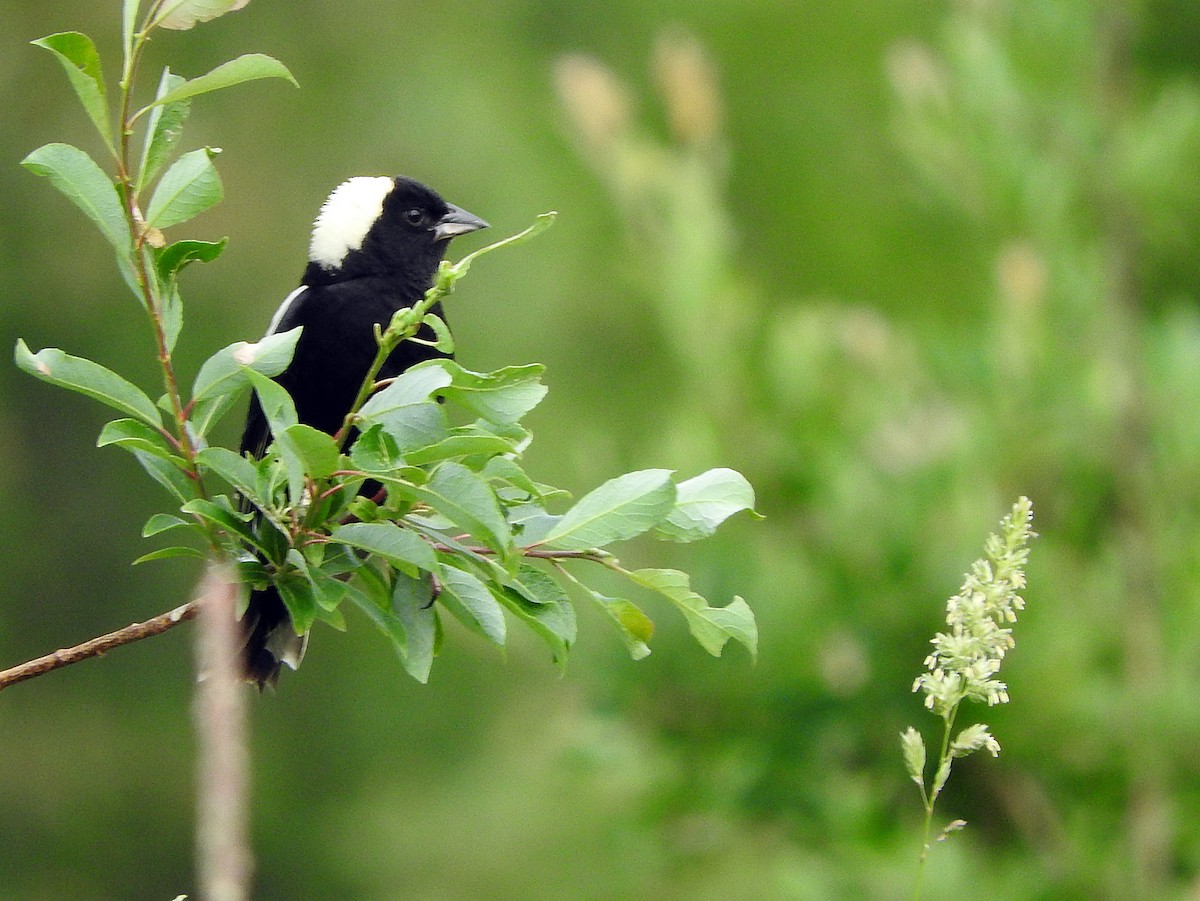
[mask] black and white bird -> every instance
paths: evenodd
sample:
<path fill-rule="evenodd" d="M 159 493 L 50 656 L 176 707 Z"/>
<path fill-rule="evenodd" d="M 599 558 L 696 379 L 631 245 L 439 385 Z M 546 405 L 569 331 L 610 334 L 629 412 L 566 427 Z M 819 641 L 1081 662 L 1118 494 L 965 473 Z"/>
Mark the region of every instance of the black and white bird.
<path fill-rule="evenodd" d="M 284 300 L 270 322 L 267 335 L 303 327 L 291 364 L 275 380 L 291 394 L 299 421 L 333 435 L 339 430 L 377 351 L 373 326 L 387 326 L 396 310 L 416 304 L 431 286 L 450 239 L 488 226 L 482 219 L 450 203 L 425 185 L 405 177 L 354 177 L 337 187 L 323 204 L 312 231 L 308 263 L 299 287 Z M 253 591 L 243 617 L 245 678 L 263 687 L 276 684 L 283 663 L 295 670 L 304 654 L 307 639 L 297 636 L 286 608 L 275 588 Z M 393 378 L 418 362 L 445 355 L 430 346 L 404 341 L 394 350 L 379 373 L 379 379 Z M 272 440 L 270 430 L 256 395 L 251 400 L 240 450 L 260 458 Z M 427 326 L 422 337 L 434 337 Z M 431 312 L 443 316 L 439 304 Z"/>

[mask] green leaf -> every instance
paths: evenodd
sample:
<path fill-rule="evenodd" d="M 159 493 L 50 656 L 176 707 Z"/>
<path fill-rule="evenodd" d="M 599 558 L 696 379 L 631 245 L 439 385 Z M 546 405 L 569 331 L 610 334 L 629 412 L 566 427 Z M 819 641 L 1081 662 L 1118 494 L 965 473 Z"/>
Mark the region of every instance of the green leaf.
<path fill-rule="evenodd" d="M 217 67 L 205 75 L 189 80 L 159 97 L 149 106 L 139 111 L 135 117 L 141 115 L 155 106 L 164 105 L 252 80 L 276 77 L 285 79 L 298 86 L 294 78 L 284 65 L 272 57 L 257 53 L 244 55 Z"/>
<path fill-rule="evenodd" d="M 442 392 L 446 399 L 466 408 L 489 422 L 501 424 L 512 424 L 517 422 L 544 398 L 547 388 L 538 381 L 545 367 L 540 364 L 507 367 L 490 373 L 474 373 L 450 361 L 440 361 L 453 375 L 453 384 Z"/>
<path fill-rule="evenodd" d="M 121 376 L 93 361 L 67 354 L 56 348 L 47 348 L 33 354 L 23 340 L 19 339 L 15 349 L 15 362 L 19 368 L 41 380 L 81 393 L 113 408 L 143 421 L 154 427 L 161 427 L 162 419 L 157 407 L 142 391 Z"/>
<path fill-rule="evenodd" d="M 379 423 L 392 439 L 399 452 L 403 455 L 411 451 L 433 446 L 449 437 L 449 429 L 445 410 L 442 405 L 432 402 L 426 402 L 406 406 L 390 410 Z M 364 422 L 374 421 L 369 419 Z"/>
<path fill-rule="evenodd" d="M 506 439 L 490 434 L 453 434 L 434 444 L 405 451 L 404 458 L 409 465 L 419 466 L 450 459 L 476 455 L 489 457 L 512 451 L 512 446 Z"/>
<path fill-rule="evenodd" d="M 182 135 L 183 125 L 190 111 L 190 101 L 184 100 L 153 107 L 147 125 L 141 160 L 137 177 L 137 189 L 139 193 L 145 185 L 149 184 L 158 173 Z M 170 68 L 164 68 L 156 95 L 158 99 L 184 84 L 186 79 L 170 72 Z"/>
<path fill-rule="evenodd" d="M 162 287 L 161 300 L 164 338 L 168 353 L 173 352 L 175 344 L 182 329 L 183 323 L 183 306 L 181 297 L 176 283 L 172 280 Z"/>
<path fill-rule="evenodd" d="M 105 86 L 99 54 L 93 42 L 87 35 L 77 32 L 65 32 L 47 36 L 31 43 L 54 53 L 63 66 L 75 91 L 87 113 L 110 150 L 114 149 L 107 105 Z"/>
<path fill-rule="evenodd" d="M 276 577 L 273 582 L 288 612 L 297 635 L 304 635 L 310 630 L 320 614 L 320 609 L 315 598 L 312 585 L 303 573 L 297 568 L 289 568 L 281 575 Z"/>
<path fill-rule="evenodd" d="M 179 501 L 185 503 L 198 496 L 198 486 L 177 464 L 139 449 L 132 449 L 132 453 L 148 474 L 171 493 Z"/>
<path fill-rule="evenodd" d="M 626 474 L 608 481 L 583 497 L 567 512 L 542 542 L 554 548 L 570 550 L 584 550 L 603 547 L 613 542 L 628 539 L 643 533 L 657 525 L 674 506 L 676 491 L 668 470 L 650 469 Z"/>
<path fill-rule="evenodd" d="M 648 644 L 654 633 L 654 623 L 641 609 L 628 600 L 609 597 L 597 591 L 584 583 L 567 570 L 561 569 L 562 573 L 599 605 L 604 612 L 615 624 L 633 660 L 642 660 L 652 652 Z"/>
<path fill-rule="evenodd" d="M 345 631 L 345 625 L 340 615 L 332 618 L 328 615 L 335 613 L 341 602 L 348 595 L 348 586 L 345 582 L 326 573 L 321 568 L 310 566 L 305 569 L 306 576 L 309 580 L 314 598 L 321 609 L 326 615 L 321 618 L 334 625 L 342 631 Z"/>
<path fill-rule="evenodd" d="M 401 661 L 406 657 L 407 638 L 403 624 L 390 607 L 382 607 L 372 599 L 369 593 L 357 585 L 350 583 L 347 587 L 347 598 L 367 616 L 391 641 Z"/>
<path fill-rule="evenodd" d="M 97 447 L 117 445 L 131 451 L 135 448 L 160 457 L 180 463 L 184 462 L 174 452 L 163 437 L 160 431 L 139 420 L 126 418 L 112 421 L 106 424 L 97 439 Z"/>
<path fill-rule="evenodd" d="M 509 588 L 499 591 L 496 596 L 500 602 L 545 641 L 550 648 L 555 662 L 561 665 L 565 664 L 569 651 L 575 640 L 577 630 L 575 612 L 566 595 L 552 577 L 533 566 L 522 565 L 519 572 L 520 590 Z"/>
<path fill-rule="evenodd" d="M 195 525 L 172 514 L 162 513 L 155 513 L 146 522 L 142 530 L 142 537 L 148 538 L 174 528 L 183 527 L 190 527 Z"/>
<path fill-rule="evenodd" d="M 301 333 L 301 327 L 296 327 L 286 332 L 269 335 L 257 342 L 250 343 L 243 341 L 235 342 L 212 355 L 201 367 L 194 382 L 192 395 L 194 402 L 234 390 L 250 381 L 245 371 L 247 367 L 265 376 L 273 377 L 282 373 L 290 362 Z"/>
<path fill-rule="evenodd" d="M 182 546 L 173 546 L 156 550 L 141 556 L 132 561 L 131 565 L 136 565 L 157 560 L 184 557 L 206 560 L 205 554 L 195 548 Z"/>
<path fill-rule="evenodd" d="M 427 485 L 419 486 L 405 482 L 389 483 L 389 490 L 408 500 L 426 503 L 438 513 L 502 556 L 507 557 L 512 552 L 512 537 L 495 496 L 488 484 L 466 467 L 453 461 L 447 461 L 436 467 Z"/>
<path fill-rule="evenodd" d="M 372 425 L 357 438 L 350 450 L 350 458 L 354 467 L 368 473 L 393 471 L 403 466 L 405 462 L 393 437 L 380 425 Z"/>
<path fill-rule="evenodd" d="M 196 498 L 183 505 L 181 511 L 204 520 L 216 528 L 262 549 L 259 545 L 253 528 L 248 521 L 248 516 L 233 510 L 227 497 L 221 495 L 216 502 L 203 498 Z"/>
<path fill-rule="evenodd" d="M 648 644 L 654 634 L 654 624 L 644 612 L 630 601 L 606 596 L 589 588 L 587 592 L 618 627 L 618 631 L 624 641 L 632 659 L 642 660 L 652 652 Z"/>
<path fill-rule="evenodd" d="M 453 354 L 455 350 L 455 345 L 452 334 L 444 320 L 433 312 L 427 312 L 424 316 L 422 321 L 434 332 L 435 338 L 431 346 L 445 354 Z"/>
<path fill-rule="evenodd" d="M 243 495 L 251 496 L 255 494 L 257 474 L 256 465 L 243 456 L 227 448 L 215 446 L 202 449 L 196 455 L 197 464 L 206 470 L 213 472 Z"/>
<path fill-rule="evenodd" d="M 198 23 L 203 23 L 244 7 L 250 0 L 166 0 L 156 14 L 150 27 L 160 27 L 175 30 L 188 30 Z"/>
<path fill-rule="evenodd" d="M 264 414 L 268 422 L 272 434 L 278 435 L 298 422 L 295 406 L 286 390 L 276 382 L 248 366 L 244 366 L 243 371 L 257 394 Z"/>
<path fill-rule="evenodd" d="M 485 584 L 472 573 L 443 563 L 440 576 L 441 586 L 438 601 L 466 626 L 499 646 L 504 646 L 506 639 L 506 624 L 502 607 Z"/>
<path fill-rule="evenodd" d="M 753 509 L 755 499 L 752 485 L 739 473 L 730 469 L 712 469 L 677 485 L 675 506 L 655 529 L 656 536 L 683 542 L 692 541 L 711 536 L 725 519 L 738 512 Z"/>
<path fill-rule="evenodd" d="M 518 546 L 528 548 L 540 545 L 562 517 L 549 514 L 539 504 L 526 504 L 508 508 L 506 512 Z"/>
<path fill-rule="evenodd" d="M 192 386 L 192 402 L 198 406 L 219 397 L 234 394 L 248 385 L 250 380 L 246 373 L 247 368 L 268 377 L 273 377 L 282 373 L 290 363 L 302 330 L 298 326 L 286 332 L 269 335 L 254 343 L 236 342 L 216 352 L 203 363 Z M 194 417 L 198 422 L 201 418 L 198 413 Z"/>
<path fill-rule="evenodd" d="M 712 608 L 703 597 L 691 590 L 689 577 L 686 573 L 665 569 L 642 569 L 629 573 L 630 578 L 638 584 L 657 592 L 673 602 L 684 615 L 692 634 L 705 650 L 714 656 L 719 656 L 728 640 L 736 640 L 748 650 L 752 658 L 756 658 L 758 634 L 753 612 L 741 597 L 735 597 L 727 607 Z"/>
<path fill-rule="evenodd" d="M 377 555 L 396 567 L 406 570 L 417 569 L 437 572 L 439 566 L 437 558 L 432 547 L 413 532 L 389 522 L 375 523 L 353 523 L 337 527 L 330 534 L 331 540 Z"/>
<path fill-rule="evenodd" d="M 223 189 L 212 160 L 219 151 L 209 148 L 201 148 L 185 154 L 173 163 L 160 180 L 151 198 L 146 217 L 146 227 L 163 229 L 187 221 L 219 202 L 223 195 Z"/>
<path fill-rule="evenodd" d="M 488 460 L 481 473 L 488 480 L 506 483 L 524 492 L 532 497 L 541 498 L 542 496 L 538 486 L 515 460 L 509 457 L 497 456 Z"/>
<path fill-rule="evenodd" d="M 192 262 L 211 262 L 221 254 L 228 242 L 228 238 L 223 238 L 219 241 L 213 242 L 194 240 L 184 240 L 173 243 L 155 253 L 157 271 L 163 281 L 171 281 L 179 271 Z"/>
<path fill-rule="evenodd" d="M 437 360 L 415 366 L 400 374 L 387 386 L 370 397 L 360 410 L 359 415 L 365 420 L 375 422 L 385 421 L 399 409 L 428 402 L 433 393 L 451 384 L 452 376 L 445 368 L 445 361 Z"/>
<path fill-rule="evenodd" d="M 392 600 L 392 611 L 403 628 L 406 638 L 405 646 L 401 652 L 401 661 L 407 672 L 420 683 L 426 683 L 439 645 L 441 628 L 436 609 L 432 602 L 432 585 L 430 575 L 424 574 L 418 578 L 411 578 L 400 573 L 396 579 Z"/>
<path fill-rule="evenodd" d="M 301 467 L 303 474 L 315 479 L 326 479 L 338 470 L 341 457 L 338 446 L 332 437 L 326 433 L 305 424 L 296 424 L 275 435 L 276 447 L 287 462 L 289 458 Z"/>
<path fill-rule="evenodd" d="M 91 219 L 114 247 L 120 259 L 127 261 L 130 257 L 131 238 L 121 199 L 114 183 L 84 151 L 65 143 L 51 143 L 34 150 L 20 164 L 36 175 L 48 178 L 54 186 Z"/>

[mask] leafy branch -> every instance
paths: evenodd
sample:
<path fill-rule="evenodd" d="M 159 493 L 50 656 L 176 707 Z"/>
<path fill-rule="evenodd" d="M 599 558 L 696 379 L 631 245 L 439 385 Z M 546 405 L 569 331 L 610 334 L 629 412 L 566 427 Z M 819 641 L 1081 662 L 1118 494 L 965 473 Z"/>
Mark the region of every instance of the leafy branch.
<path fill-rule="evenodd" d="M 360 610 L 389 639 L 407 672 L 424 682 L 444 636 L 442 620 L 448 616 L 495 645 L 505 645 L 509 618 L 537 633 L 561 664 L 576 639 L 575 597 L 603 609 L 635 659 L 648 654 L 654 623 L 633 601 L 600 593 L 575 567 L 592 563 L 678 608 L 701 647 L 718 656 L 731 638 L 755 655 L 758 637 L 753 614 L 741 598 L 715 608 L 693 589 L 687 573 L 666 569 L 626 569 L 614 558 L 610 545 L 645 535 L 682 543 L 708 537 L 729 515 L 754 509 L 754 490 L 735 470 L 715 469 L 681 481 L 667 468 L 621 474 L 568 505 L 566 492 L 533 479 L 521 462 L 533 437 L 521 421 L 546 396 L 539 363 L 476 373 L 447 358 L 424 362 L 391 379 L 376 380 L 385 360 L 402 341 L 427 342 L 448 353 L 454 348 L 446 326 L 432 311 L 482 255 L 526 241 L 552 224 L 554 213 L 542 214 L 529 228 L 442 266 L 426 296 L 376 328 L 377 354 L 339 431 L 332 436 L 298 421 L 295 404 L 275 379 L 290 364 L 300 329 L 226 346 L 204 361 L 187 390 L 172 357 L 183 323 L 179 276 L 190 263 L 215 261 L 226 241 L 168 240 L 162 234 L 213 206 L 223 195 L 211 147 L 176 153 L 192 100 L 210 92 L 264 77 L 294 80 L 281 62 L 249 53 L 190 80 L 163 68 L 153 102 L 139 108 L 131 100 L 150 37 L 157 28 L 185 28 L 244 5 L 245 0 L 154 0 L 139 20 L 137 0 L 126 0 L 123 11 L 123 57 L 115 115 L 108 109 L 99 53 L 89 37 L 72 31 L 34 42 L 56 55 L 111 157 L 111 175 L 82 150 L 63 143 L 37 149 L 22 162 L 77 205 L 111 244 L 123 279 L 147 315 L 161 372 L 162 394 L 156 399 L 125 377 L 93 361 L 51 347 L 35 352 L 19 340 L 16 365 L 39 379 L 91 397 L 120 414 L 102 428 L 97 445 L 122 447 L 174 501 L 145 522 L 144 537 L 178 536 L 134 562 L 187 556 L 227 562 L 244 586 L 275 585 L 300 635 L 321 621 L 343 629 L 345 604 Z M 211 430 L 253 390 L 274 438 L 257 460 L 209 443 Z M 59 665 L 86 657 L 61 651 Z"/>

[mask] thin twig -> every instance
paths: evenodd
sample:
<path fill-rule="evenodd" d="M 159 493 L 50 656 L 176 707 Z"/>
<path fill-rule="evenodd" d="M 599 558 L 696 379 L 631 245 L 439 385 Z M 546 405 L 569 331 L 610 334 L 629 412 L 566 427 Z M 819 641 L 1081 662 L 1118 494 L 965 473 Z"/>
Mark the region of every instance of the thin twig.
<path fill-rule="evenodd" d="M 73 647 L 62 649 L 0 672 L 0 690 L 17 683 L 93 657 L 101 656 L 111 649 L 162 633 L 197 615 L 199 609 L 197 603 L 193 601 L 141 623 L 135 623 L 123 628 L 89 640 Z"/>

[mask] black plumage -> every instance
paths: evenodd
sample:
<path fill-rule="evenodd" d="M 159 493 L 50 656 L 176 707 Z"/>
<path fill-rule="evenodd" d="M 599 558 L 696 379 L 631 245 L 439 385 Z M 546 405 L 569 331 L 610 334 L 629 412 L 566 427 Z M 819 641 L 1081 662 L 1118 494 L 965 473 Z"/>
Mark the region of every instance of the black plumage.
<path fill-rule="evenodd" d="M 299 287 L 284 301 L 271 323 L 268 334 L 304 327 L 289 368 L 276 379 L 293 397 L 299 421 L 331 434 L 338 432 L 377 351 L 373 326 L 387 326 L 395 312 L 418 302 L 431 285 L 450 238 L 485 227 L 485 221 L 443 200 L 435 191 L 409 178 L 353 178 L 331 193 L 314 226 L 308 264 Z M 243 655 L 246 678 L 261 686 L 276 684 L 283 663 L 296 668 L 304 651 L 305 641 L 297 636 L 279 593 L 271 587 L 252 592 L 243 620 L 245 639 Z M 412 365 L 444 354 L 430 347 L 405 340 L 390 355 L 379 374 L 380 379 L 394 377 Z M 241 445 L 242 451 L 261 457 L 272 438 L 256 395 L 251 401 Z M 431 311 L 442 317 L 439 304 Z M 426 326 L 424 337 L 433 337 Z"/>

